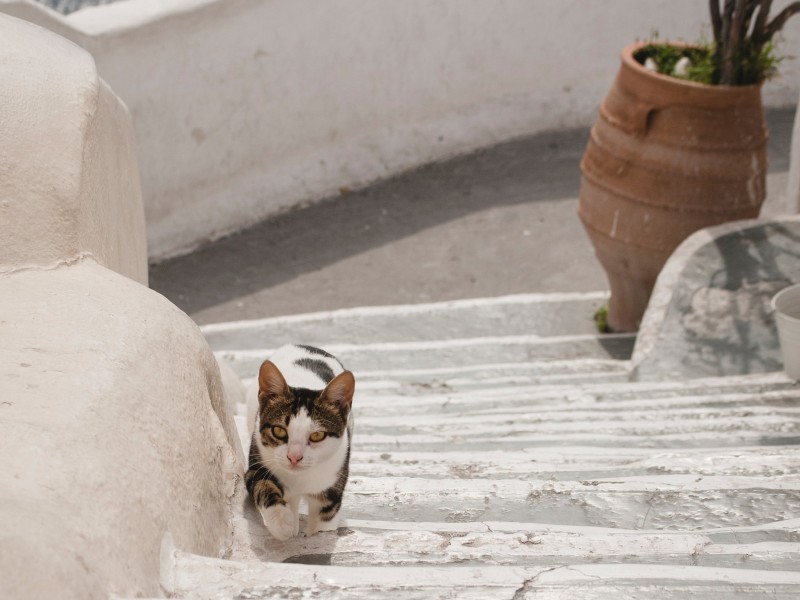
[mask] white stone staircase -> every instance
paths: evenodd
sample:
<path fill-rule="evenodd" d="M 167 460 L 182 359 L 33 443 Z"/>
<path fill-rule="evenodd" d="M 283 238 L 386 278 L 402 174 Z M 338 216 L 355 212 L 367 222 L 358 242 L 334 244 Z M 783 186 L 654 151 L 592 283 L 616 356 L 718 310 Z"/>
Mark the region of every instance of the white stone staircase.
<path fill-rule="evenodd" d="M 780 374 L 645 383 L 627 382 L 633 336 L 597 336 L 592 332 L 591 311 L 603 302 L 602 293 L 513 297 L 418 306 L 363 309 L 208 326 L 203 331 L 218 356 L 229 361 L 246 384 L 270 350 L 288 342 L 317 344 L 338 355 L 357 376 L 354 447 L 344 508 L 347 524 L 335 532 L 275 543 L 247 502 L 229 558 L 222 560 L 165 550 L 162 587 L 170 597 L 191 599 L 332 598 L 703 598 L 800 598 L 800 388 Z"/>

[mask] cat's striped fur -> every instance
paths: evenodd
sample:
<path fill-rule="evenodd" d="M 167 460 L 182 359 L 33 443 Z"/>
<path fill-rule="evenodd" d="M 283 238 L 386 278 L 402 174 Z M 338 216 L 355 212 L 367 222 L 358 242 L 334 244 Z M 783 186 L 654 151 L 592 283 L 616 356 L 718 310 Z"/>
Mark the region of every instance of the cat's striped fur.
<path fill-rule="evenodd" d="M 343 494 L 348 478 L 352 423 L 351 407 L 355 383 L 353 375 L 334 357 L 323 350 L 308 346 L 284 346 L 259 367 L 257 402 L 252 397 L 249 415 L 252 431 L 248 470 L 245 477 L 246 487 L 272 536 L 282 541 L 299 533 L 298 504 L 305 497 L 309 507 L 306 535 L 337 528 Z"/>

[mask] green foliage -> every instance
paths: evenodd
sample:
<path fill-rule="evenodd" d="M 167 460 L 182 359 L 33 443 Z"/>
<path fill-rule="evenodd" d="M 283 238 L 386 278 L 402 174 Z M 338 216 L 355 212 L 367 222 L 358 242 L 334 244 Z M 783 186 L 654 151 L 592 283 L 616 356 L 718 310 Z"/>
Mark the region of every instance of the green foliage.
<path fill-rule="evenodd" d="M 595 312 L 593 317 L 598 331 L 600 333 L 608 333 L 611 331 L 609 327 L 607 322 L 608 312 L 608 303 L 606 303 Z"/>
<path fill-rule="evenodd" d="M 751 40 L 746 40 L 740 55 L 734 58 L 734 60 L 737 85 L 744 85 L 761 82 L 774 76 L 777 72 L 777 66 L 784 59 L 775 55 L 773 41 L 767 43 L 759 50 Z"/>
<path fill-rule="evenodd" d="M 688 57 L 692 65 L 685 74 L 685 78 L 698 83 L 728 85 L 749 85 L 759 83 L 773 76 L 781 59 L 775 55 L 773 40 L 791 17 L 800 12 L 800 1 L 792 2 L 771 19 L 769 15 L 773 0 L 709 0 L 709 4 L 713 42 L 705 42 L 684 47 L 657 42 L 657 31 L 647 46 L 637 54 L 637 59 L 643 64 L 650 58 L 656 63 L 658 72 L 675 77 L 675 66 L 682 57 Z"/>
<path fill-rule="evenodd" d="M 653 59 L 659 73 L 682 78 L 698 83 L 715 85 L 720 83 L 721 71 L 718 47 L 713 43 L 700 43 L 690 46 L 677 46 L 662 42 L 652 41 L 635 54 L 635 59 L 643 65 L 648 58 Z M 749 39 L 742 44 L 741 52 L 734 56 L 734 85 L 746 85 L 758 83 L 775 75 L 778 65 L 782 59 L 775 55 L 773 42 L 769 42 L 759 49 Z M 689 58 L 690 66 L 685 76 L 676 75 L 674 71 L 677 63 L 683 57 Z"/>
<path fill-rule="evenodd" d="M 649 58 L 653 60 L 659 73 L 678 77 L 674 72 L 676 65 L 680 59 L 685 57 L 690 60 L 691 65 L 686 76 L 680 77 L 696 82 L 708 84 L 713 84 L 713 74 L 714 70 L 713 61 L 713 48 L 709 45 L 688 46 L 684 47 L 671 45 L 666 43 L 651 42 L 640 50 L 635 56 L 636 60 L 643 64 Z"/>

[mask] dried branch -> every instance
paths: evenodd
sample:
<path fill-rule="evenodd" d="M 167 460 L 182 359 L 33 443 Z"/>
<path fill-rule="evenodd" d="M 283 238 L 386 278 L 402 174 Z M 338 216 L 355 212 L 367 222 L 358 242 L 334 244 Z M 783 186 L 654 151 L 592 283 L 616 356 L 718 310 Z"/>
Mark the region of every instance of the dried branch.
<path fill-rule="evenodd" d="M 721 42 L 724 45 L 730 37 L 730 31 L 732 24 L 732 20 L 735 4 L 735 0 L 725 0 L 722 17 Z"/>
<path fill-rule="evenodd" d="M 725 4 L 724 27 L 727 31 L 728 35 L 723 37 L 722 62 L 720 76 L 720 83 L 724 85 L 731 85 L 735 84 L 736 71 L 735 58 L 743 37 L 743 26 L 745 21 L 747 0 L 735 0 Z"/>
<path fill-rule="evenodd" d="M 772 0 L 764 0 L 760 3 L 758 15 L 753 28 L 752 40 L 759 47 L 764 44 L 767 40 L 766 34 L 768 18 L 772 2 Z"/>
<path fill-rule="evenodd" d="M 752 20 L 753 15 L 758 6 L 761 4 L 761 0 L 748 0 L 746 4 L 745 11 L 744 23 L 742 29 L 742 39 L 746 38 L 751 26 Z"/>
<path fill-rule="evenodd" d="M 744 38 L 744 32 L 743 30 L 746 18 L 746 10 L 749 0 L 736 0 L 734 7 L 733 20 L 728 41 L 730 48 L 738 48 L 740 43 Z"/>
<path fill-rule="evenodd" d="M 766 29 L 766 33 L 765 42 L 771 40 L 776 33 L 781 30 L 789 18 L 800 11 L 800 2 L 794 2 L 778 14 L 769 24 Z"/>
<path fill-rule="evenodd" d="M 719 0 L 710 0 L 710 10 L 714 39 L 716 43 L 720 43 L 722 34 L 722 23 L 720 11 Z"/>

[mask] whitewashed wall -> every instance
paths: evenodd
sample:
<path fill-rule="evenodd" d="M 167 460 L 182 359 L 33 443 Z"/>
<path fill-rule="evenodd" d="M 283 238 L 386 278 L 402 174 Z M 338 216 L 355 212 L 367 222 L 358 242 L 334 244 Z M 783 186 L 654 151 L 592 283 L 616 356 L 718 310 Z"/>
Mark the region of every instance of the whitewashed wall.
<path fill-rule="evenodd" d="M 353 188 L 427 162 L 500 141 L 545 130 L 591 124 L 615 73 L 621 46 L 658 30 L 662 38 L 696 39 L 708 20 L 706 2 L 687 0 L 431 0 L 131 0 L 79 11 L 63 18 L 26 0 L 0 0 L 0 10 L 23 16 L 73 39 L 94 54 L 100 73 L 131 109 L 137 134 L 151 260 L 177 254 L 285 208 L 336 193 L 340 187 Z M 781 78 L 765 86 L 767 105 L 793 105 L 800 92 L 800 61 L 786 61 Z M 799 16 L 787 26 L 784 48 L 789 55 L 800 46 Z"/>
<path fill-rule="evenodd" d="M 786 212 L 793 213 L 800 213 L 800 108 L 795 115 L 792 137 L 792 141 L 790 153 L 790 166 L 788 176 L 785 207 Z M 800 106 L 800 99 L 797 104 Z"/>
<path fill-rule="evenodd" d="M 230 406 L 237 393 L 236 379 L 220 378 L 220 369 L 196 324 L 161 295 L 147 288 L 145 230 L 131 117 L 100 77 L 91 56 L 65 39 L 24 21 L 0 14 L 0 331 L 0 482 L 0 598 L 18 600 L 48 598 L 91 600 L 111 598 L 152 597 L 160 593 L 159 555 L 163 544 L 211 556 L 221 556 L 232 543 L 231 519 L 242 500 L 243 458 Z"/>

